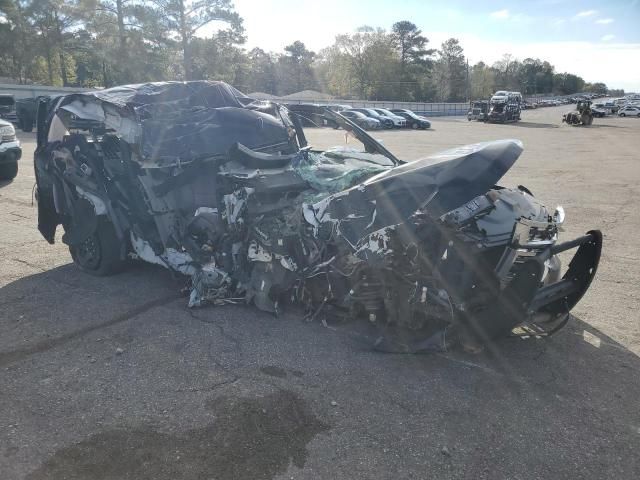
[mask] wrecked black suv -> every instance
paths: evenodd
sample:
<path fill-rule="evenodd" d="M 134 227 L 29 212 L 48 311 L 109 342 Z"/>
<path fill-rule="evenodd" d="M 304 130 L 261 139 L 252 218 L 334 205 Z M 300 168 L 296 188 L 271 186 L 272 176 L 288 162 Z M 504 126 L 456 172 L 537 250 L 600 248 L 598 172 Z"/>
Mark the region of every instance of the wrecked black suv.
<path fill-rule="evenodd" d="M 565 217 L 562 209 L 548 210 L 524 186 L 512 189 L 495 185 L 522 153 L 522 144 L 512 139 L 468 146 L 411 162 L 403 162 L 342 115 L 327 109 L 326 114 L 364 143 L 363 151 L 341 147 L 319 152 L 308 145 L 299 118 L 280 104 L 254 101 L 225 83 L 197 81 L 130 85 L 42 101 L 38 113 L 38 144 L 35 156 L 39 230 L 47 241 L 53 244 L 58 224 L 64 227 L 63 242 L 67 244 L 74 262 L 85 272 L 104 276 L 121 270 L 130 257 L 157 264 L 189 277 L 189 306 L 247 302 L 274 314 L 293 304 L 302 305 L 310 318 L 362 319 L 379 349 L 409 352 L 443 349 L 458 341 L 472 344 L 507 335 L 546 336 L 561 328 L 593 279 L 599 261 L 602 237 L 598 230 L 564 243 L 558 243 L 558 230 Z M 557 254 L 578 248 L 563 275 Z"/>

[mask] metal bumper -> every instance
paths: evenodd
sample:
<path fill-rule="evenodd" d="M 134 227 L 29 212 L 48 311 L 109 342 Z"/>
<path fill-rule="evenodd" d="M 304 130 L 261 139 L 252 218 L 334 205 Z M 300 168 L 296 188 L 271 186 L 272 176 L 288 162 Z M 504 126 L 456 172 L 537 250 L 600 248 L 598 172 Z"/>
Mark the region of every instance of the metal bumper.
<path fill-rule="evenodd" d="M 10 112 L 12 113 L 8 113 L 1 115 L 0 114 L 0 119 L 16 124 L 18 123 L 18 118 L 16 112 Z"/>
<path fill-rule="evenodd" d="M 479 313 L 466 317 L 465 321 L 478 340 L 486 341 L 508 335 L 514 328 L 524 324 L 537 325 L 545 324 L 556 330 L 568 320 L 570 311 L 580 300 L 588 289 L 596 273 L 600 258 L 602 246 L 602 235 L 600 231 L 594 230 L 576 239 L 562 243 L 525 251 L 511 259 L 508 271 L 510 278 L 509 282 L 497 295 L 496 301 Z M 545 262 L 559 253 L 578 248 L 561 280 L 541 287 L 545 269 Z M 546 334 L 551 333 L 542 328 Z"/>
<path fill-rule="evenodd" d="M 539 288 L 530 303 L 528 311 L 529 315 L 544 313 L 555 315 L 566 314 L 579 302 L 588 289 L 595 275 L 600 260 L 602 245 L 602 233 L 598 230 L 594 230 L 579 238 L 550 247 L 534 258 L 537 262 L 542 264 L 553 255 L 576 248 L 578 249 L 571 261 L 567 271 L 561 280 L 552 284 Z"/>
<path fill-rule="evenodd" d="M 13 163 L 21 158 L 22 152 L 19 140 L 8 142 L 4 142 L 0 143 L 0 164 L 5 163 Z"/>

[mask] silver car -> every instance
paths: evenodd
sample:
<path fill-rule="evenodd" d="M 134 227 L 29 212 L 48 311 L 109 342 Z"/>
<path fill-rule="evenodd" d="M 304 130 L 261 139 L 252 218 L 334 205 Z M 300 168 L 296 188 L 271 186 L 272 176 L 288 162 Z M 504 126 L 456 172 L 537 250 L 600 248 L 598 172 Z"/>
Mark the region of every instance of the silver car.
<path fill-rule="evenodd" d="M 386 118 L 391 119 L 395 128 L 404 128 L 407 124 L 406 119 L 386 109 L 380 108 L 375 108 L 374 110 L 381 115 Z"/>

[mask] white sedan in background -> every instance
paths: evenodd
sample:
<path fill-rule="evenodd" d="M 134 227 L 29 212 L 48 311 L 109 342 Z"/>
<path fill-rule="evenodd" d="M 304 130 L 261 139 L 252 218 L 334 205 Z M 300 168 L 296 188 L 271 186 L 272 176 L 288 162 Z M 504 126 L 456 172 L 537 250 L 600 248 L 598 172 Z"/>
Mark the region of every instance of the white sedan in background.
<path fill-rule="evenodd" d="M 618 111 L 618 115 L 622 117 L 627 116 L 635 116 L 640 117 L 640 107 L 631 105 L 627 105 Z"/>

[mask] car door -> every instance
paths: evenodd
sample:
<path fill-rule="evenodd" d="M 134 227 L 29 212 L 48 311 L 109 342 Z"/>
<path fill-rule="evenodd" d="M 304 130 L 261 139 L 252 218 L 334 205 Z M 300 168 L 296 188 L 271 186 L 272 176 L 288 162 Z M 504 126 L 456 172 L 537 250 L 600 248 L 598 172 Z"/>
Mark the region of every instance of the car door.
<path fill-rule="evenodd" d="M 55 208 L 53 180 L 46 169 L 46 163 L 48 159 L 49 152 L 48 148 L 48 134 L 51 121 L 53 104 L 54 106 L 58 98 L 42 97 L 38 99 L 36 118 L 36 124 L 37 132 L 36 136 L 37 144 L 34 154 L 34 168 L 36 180 L 36 197 L 38 209 L 38 229 L 42 235 L 49 243 L 53 244 L 55 236 L 56 227 L 61 222 Z"/>

